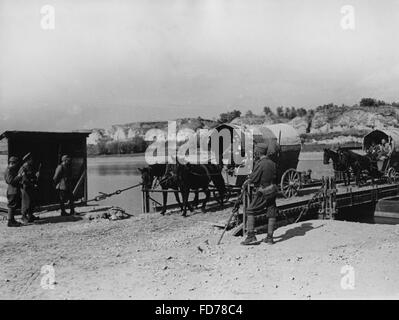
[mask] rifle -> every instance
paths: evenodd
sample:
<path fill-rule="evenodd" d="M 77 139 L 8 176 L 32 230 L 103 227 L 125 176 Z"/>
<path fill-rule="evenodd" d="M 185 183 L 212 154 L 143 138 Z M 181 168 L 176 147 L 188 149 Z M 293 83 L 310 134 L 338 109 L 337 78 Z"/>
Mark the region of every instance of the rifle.
<path fill-rule="evenodd" d="M 38 169 L 36 173 L 36 178 L 39 179 L 41 171 L 42 164 L 41 161 L 38 167 Z"/>
<path fill-rule="evenodd" d="M 240 204 L 241 203 L 243 198 L 246 191 L 245 185 L 241 190 L 241 192 L 239 196 L 238 196 L 236 200 L 233 208 L 232 213 L 229 218 L 221 235 L 217 244 L 218 245 L 220 244 L 223 237 L 230 223 L 233 218 L 238 212 Z"/>

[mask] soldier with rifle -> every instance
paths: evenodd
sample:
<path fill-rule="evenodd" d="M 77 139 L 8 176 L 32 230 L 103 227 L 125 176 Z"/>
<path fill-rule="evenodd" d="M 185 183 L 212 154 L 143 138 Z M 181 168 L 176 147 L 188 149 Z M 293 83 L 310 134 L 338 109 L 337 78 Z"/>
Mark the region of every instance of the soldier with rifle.
<path fill-rule="evenodd" d="M 70 211 L 69 215 L 75 215 L 73 192 L 72 187 L 72 173 L 71 158 L 67 155 L 63 155 L 61 159 L 61 164 L 57 166 L 53 179 L 57 189 L 58 193 L 59 202 L 61 211 L 61 216 L 66 216 L 68 215 L 65 210 L 65 202 L 68 201 L 69 203 Z"/>
<path fill-rule="evenodd" d="M 20 182 L 22 177 L 18 175 L 19 165 L 19 159 L 13 155 L 9 159 L 9 164 L 5 171 L 4 176 L 5 181 L 8 185 L 7 189 L 8 211 L 8 216 L 7 227 L 18 227 L 22 225 L 14 219 L 15 213 L 17 208 L 19 204 L 21 194 L 20 187 Z"/>
<path fill-rule="evenodd" d="M 31 223 L 38 219 L 38 218 L 33 215 L 34 208 L 37 200 L 36 194 L 36 190 L 38 186 L 38 181 L 39 171 L 34 171 L 33 160 L 31 153 L 27 153 L 23 158 L 23 164 L 19 170 L 18 174 L 21 179 L 21 195 L 22 201 L 21 205 L 22 221 L 24 224 Z"/>

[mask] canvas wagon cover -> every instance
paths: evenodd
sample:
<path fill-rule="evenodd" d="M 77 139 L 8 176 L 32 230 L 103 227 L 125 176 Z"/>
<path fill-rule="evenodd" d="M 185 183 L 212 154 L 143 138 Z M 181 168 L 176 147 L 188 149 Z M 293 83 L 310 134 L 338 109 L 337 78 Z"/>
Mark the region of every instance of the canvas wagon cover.
<path fill-rule="evenodd" d="M 275 140 L 282 146 L 298 146 L 300 149 L 301 141 L 298 133 L 292 126 L 282 123 L 278 124 L 266 125 L 259 125 L 247 126 L 248 129 L 252 129 L 254 134 L 254 138 L 256 142 L 271 140 Z"/>
<path fill-rule="evenodd" d="M 392 138 L 392 143 L 393 153 L 399 153 L 399 129 L 392 128 L 390 129 L 381 129 L 375 130 L 366 135 L 363 140 L 363 147 L 365 150 L 369 148 L 370 147 L 372 142 L 380 143 L 383 138 L 387 140 L 387 142 L 390 137 Z"/>
<path fill-rule="evenodd" d="M 279 182 L 285 171 L 289 169 L 294 169 L 296 170 L 299 159 L 299 155 L 301 150 L 301 141 L 298 133 L 291 125 L 280 123 L 281 124 L 261 125 L 245 125 L 241 126 L 229 123 L 231 124 L 223 124 L 218 126 L 212 134 L 217 135 L 220 130 L 227 128 L 231 131 L 235 130 L 238 134 L 242 130 L 252 130 L 254 135 L 253 137 L 254 145 L 261 142 L 267 143 L 273 140 L 280 143 L 281 150 L 277 164 L 277 181 Z M 245 176 L 251 172 L 246 172 L 246 168 L 237 168 L 236 175 L 238 176 L 242 175 Z"/>

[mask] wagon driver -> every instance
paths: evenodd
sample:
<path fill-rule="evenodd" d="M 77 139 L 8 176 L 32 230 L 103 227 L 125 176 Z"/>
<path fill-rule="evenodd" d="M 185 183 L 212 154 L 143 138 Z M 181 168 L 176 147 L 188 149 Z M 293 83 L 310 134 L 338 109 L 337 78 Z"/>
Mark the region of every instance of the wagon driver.
<path fill-rule="evenodd" d="M 273 232 L 277 214 L 276 199 L 278 189 L 275 183 L 276 181 L 276 164 L 269 158 L 268 151 L 268 145 L 264 143 L 258 143 L 255 148 L 255 156 L 259 159 L 256 164 L 253 171 L 243 185 L 244 189 L 249 184 L 254 184 L 255 188 L 254 198 L 247 209 L 247 238 L 240 244 L 245 245 L 249 245 L 258 244 L 255 234 L 255 216 L 266 213 L 268 220 L 268 228 L 267 237 L 261 240 L 269 244 L 274 244 L 273 237 Z"/>

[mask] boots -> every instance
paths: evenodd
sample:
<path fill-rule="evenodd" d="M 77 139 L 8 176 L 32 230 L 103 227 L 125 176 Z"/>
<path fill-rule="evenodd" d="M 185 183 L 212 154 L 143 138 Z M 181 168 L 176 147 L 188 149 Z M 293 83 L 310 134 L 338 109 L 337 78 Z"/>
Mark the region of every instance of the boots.
<path fill-rule="evenodd" d="M 268 234 L 267 237 L 262 240 L 264 242 L 268 244 L 272 244 L 271 245 L 275 243 L 273 239 L 273 235 L 272 234 Z"/>
<path fill-rule="evenodd" d="M 241 242 L 241 245 L 253 245 L 258 244 L 257 241 L 257 239 L 254 232 L 249 232 L 248 231 L 247 236 L 245 240 Z"/>
<path fill-rule="evenodd" d="M 7 225 L 7 227 L 20 227 L 22 224 L 19 222 L 15 220 L 8 220 Z"/>
<path fill-rule="evenodd" d="M 69 197 L 69 206 L 70 210 L 69 214 L 70 216 L 74 216 L 75 214 L 75 206 L 72 192 Z"/>
<path fill-rule="evenodd" d="M 275 243 L 273 239 L 274 226 L 275 224 L 276 218 L 269 218 L 268 221 L 268 233 L 266 238 L 262 240 L 264 242 L 268 244 L 273 244 Z"/>
<path fill-rule="evenodd" d="M 39 218 L 35 216 L 32 214 L 30 215 L 29 216 L 28 221 L 29 223 L 33 223 L 35 221 L 39 219 Z"/>
<path fill-rule="evenodd" d="M 29 224 L 29 221 L 26 215 L 22 215 L 22 219 L 21 219 L 23 224 L 25 225 Z"/>
<path fill-rule="evenodd" d="M 21 223 L 17 222 L 14 217 L 14 209 L 9 208 L 8 211 L 8 217 L 7 226 L 10 227 L 17 227 L 21 226 Z"/>
<path fill-rule="evenodd" d="M 67 212 L 66 212 L 64 203 L 63 203 L 61 200 L 60 205 L 61 216 L 68 216 Z"/>
<path fill-rule="evenodd" d="M 255 223 L 255 217 L 252 215 L 248 215 L 247 220 L 247 230 L 248 228 L 247 236 L 245 240 L 241 242 L 241 245 L 253 245 L 258 244 L 257 242 L 257 238 L 256 238 L 254 229 Z"/>

